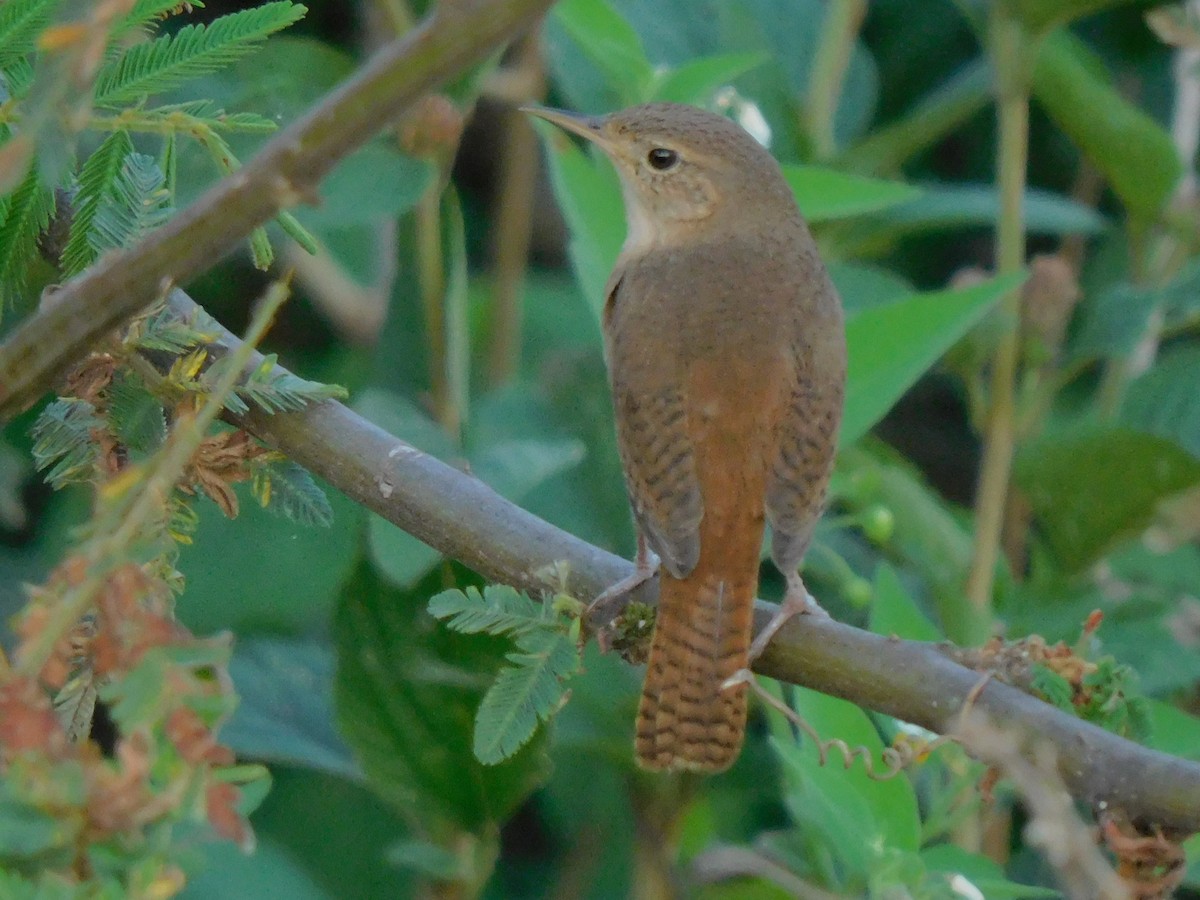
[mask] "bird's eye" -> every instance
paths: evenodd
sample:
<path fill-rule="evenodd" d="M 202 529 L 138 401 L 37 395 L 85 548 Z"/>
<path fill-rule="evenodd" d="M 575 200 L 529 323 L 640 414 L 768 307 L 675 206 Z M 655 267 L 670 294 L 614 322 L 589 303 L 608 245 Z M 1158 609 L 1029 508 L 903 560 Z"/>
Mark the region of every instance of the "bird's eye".
<path fill-rule="evenodd" d="M 654 148 L 648 154 L 647 161 L 652 168 L 662 171 L 668 170 L 672 168 L 678 163 L 679 159 L 678 153 L 672 150 L 665 148 Z"/>

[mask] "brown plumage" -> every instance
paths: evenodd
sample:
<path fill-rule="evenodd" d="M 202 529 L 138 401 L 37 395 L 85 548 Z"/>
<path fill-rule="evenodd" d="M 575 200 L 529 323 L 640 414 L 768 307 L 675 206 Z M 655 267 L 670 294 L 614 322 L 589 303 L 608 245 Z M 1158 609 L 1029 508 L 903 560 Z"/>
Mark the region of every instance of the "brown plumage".
<path fill-rule="evenodd" d="M 636 756 L 645 768 L 717 771 L 729 767 L 740 751 L 746 719 L 746 687 L 722 685 L 749 662 L 752 610 L 765 519 L 773 525 L 772 557 L 789 581 L 787 610 L 813 608 L 796 572 L 822 508 L 837 438 L 845 375 L 845 346 L 839 300 L 777 164 L 743 129 L 725 118 L 687 106 L 655 103 L 592 119 L 543 109 L 534 112 L 597 143 L 612 159 L 622 179 L 629 232 L 609 284 L 604 329 L 620 451 L 634 515 L 642 536 L 662 562 L 659 610 L 637 723 Z"/>

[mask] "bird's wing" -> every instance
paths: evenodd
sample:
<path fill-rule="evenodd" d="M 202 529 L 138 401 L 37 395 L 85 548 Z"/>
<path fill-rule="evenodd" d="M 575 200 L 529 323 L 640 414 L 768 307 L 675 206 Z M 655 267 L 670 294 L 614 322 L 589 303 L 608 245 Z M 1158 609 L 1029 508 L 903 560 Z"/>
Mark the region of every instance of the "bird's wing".
<path fill-rule="evenodd" d="M 662 299 L 643 295 L 645 290 L 653 290 L 654 279 L 638 277 L 637 271 L 627 271 L 612 280 L 605 312 L 605 326 L 618 444 L 631 504 L 639 528 L 669 574 L 683 578 L 697 565 L 700 549 L 699 528 L 703 507 L 693 445 L 688 432 L 688 414 L 681 361 L 655 338 L 653 315 L 648 319 L 628 315 L 630 305 L 643 310 L 662 309 Z"/>
<path fill-rule="evenodd" d="M 772 528 L 772 557 L 782 572 L 794 571 L 803 556 L 822 511 L 836 447 L 843 402 L 846 359 L 839 312 L 833 302 L 814 314 L 836 317 L 831 323 L 815 323 L 810 317 L 798 318 L 793 327 L 795 338 L 790 354 L 793 364 L 788 385 L 783 392 L 776 428 L 775 450 L 769 461 L 765 509 Z"/>

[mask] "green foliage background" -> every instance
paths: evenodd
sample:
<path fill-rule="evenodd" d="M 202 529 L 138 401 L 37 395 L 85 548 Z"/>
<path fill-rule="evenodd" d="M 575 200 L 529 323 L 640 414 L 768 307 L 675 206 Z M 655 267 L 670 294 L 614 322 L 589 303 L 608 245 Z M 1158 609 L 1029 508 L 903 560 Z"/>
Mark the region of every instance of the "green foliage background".
<path fill-rule="evenodd" d="M 779 712 L 756 712 L 745 754 L 729 773 L 710 779 L 651 777 L 634 769 L 630 747 L 639 673 L 590 647 L 578 667 L 563 632 L 534 625 L 510 639 L 447 629 L 426 608 L 445 616 L 479 577 L 328 490 L 328 527 L 304 525 L 244 502 L 235 520 L 201 499 L 192 544 L 181 551 L 179 617 L 197 633 L 234 632 L 231 672 L 242 703 L 221 737 L 243 757 L 269 764 L 274 788 L 252 819 L 260 844 L 253 856 L 213 841 L 191 846 L 185 897 L 570 896 L 654 896 L 673 866 L 695 873 L 716 846 L 737 846 L 837 895 L 951 897 L 950 875 L 963 872 L 988 898 L 1056 896 L 1052 875 L 1009 821 L 1009 850 L 1001 862 L 954 846 L 975 814 L 978 769 L 952 748 L 890 783 L 819 765 Z M 993 182 L 996 139 L 982 2 L 876 0 L 850 50 L 839 100 L 825 135 L 811 108 L 814 72 L 834 4 L 802 0 L 560 0 L 545 22 L 542 49 L 553 104 L 596 113 L 655 98 L 729 107 L 733 115 L 760 115 L 846 303 L 852 369 L 832 506 L 806 562 L 805 579 L 836 617 L 888 634 L 924 639 L 970 635 L 962 600 L 972 538 L 970 502 L 985 395 L 982 366 L 1006 323 L 998 303 L 1024 276 L 992 277 L 991 232 L 1001 212 Z M 1081 297 L 1061 345 L 1023 344 L 1026 371 L 1046 374 L 1017 386 L 1026 422 L 1014 476 L 1031 509 L 1028 571 L 999 570 L 995 609 L 1008 634 L 1074 642 L 1089 611 L 1103 609 L 1107 620 L 1086 650 L 1136 670 L 1153 745 L 1200 758 L 1200 727 L 1192 716 L 1199 677 L 1197 499 L 1200 488 L 1200 279 L 1194 211 L 1170 204 L 1181 170 L 1170 136 L 1171 54 L 1144 24 L 1145 3 L 1014 3 L 1037 42 L 1026 215 L 1030 252 L 1081 252 Z M 598 326 L 601 289 L 624 235 L 619 191 L 608 163 L 539 128 L 552 194 L 541 194 L 513 378 L 494 377 L 496 170 L 506 105 L 493 97 L 495 60 L 449 90 L 459 107 L 481 104 L 454 169 L 436 153 L 417 159 L 384 135 L 343 162 L 321 189 L 322 203 L 296 209 L 187 289 L 229 328 L 240 329 L 278 250 L 296 238 L 360 288 L 388 284 L 387 316 L 375 343 L 352 341 L 331 325 L 303 279 L 268 344 L 303 377 L 346 385 L 357 411 L 430 454 L 465 467 L 510 499 L 587 540 L 629 556 L 634 543 L 612 432 Z M 75 228 L 61 264 L 68 276 L 155 226 L 351 72 L 374 38 L 361 24 L 390 4 L 313 2 L 303 20 L 289 4 L 261 4 L 204 32 L 173 20 L 165 40 L 137 45 L 98 78 L 93 127 L 79 138 Z M 6 620 L 63 554 L 90 501 L 78 485 L 54 492 L 32 472 L 34 411 L 6 427 L 0 440 L 0 612 Z M 0 336 L 30 311 L 55 272 L 36 256 L 36 237 L 54 210 L 42 156 L 0 204 Z M 879 751 L 903 730 L 898 722 L 816 694 L 772 686 L 822 732 Z M 479 702 L 512 655 L 506 692 L 535 697 L 521 723 L 549 718 L 569 687 L 569 703 L 526 744 L 475 729 Z M 35 77 L 26 57 L 43 22 L 22 19 L 23 0 L 0 5 L 0 67 L 13 94 Z M 786 897 L 778 883 L 749 877 L 694 889 L 703 897 Z M 419 273 L 432 262 L 444 285 L 434 330 Z M 1161 341 L 1150 368 L 1133 365 L 1150 327 Z M 192 22 L 236 10 L 214 0 Z M 127 132 L 103 124 L 122 113 L 137 119 Z M 762 594 L 778 595 L 780 582 L 766 566 Z M 142 107 L 146 72 L 160 97 Z M 141 2 L 146 19 L 175 4 Z M 318 505 L 302 480 L 296 503 Z"/>

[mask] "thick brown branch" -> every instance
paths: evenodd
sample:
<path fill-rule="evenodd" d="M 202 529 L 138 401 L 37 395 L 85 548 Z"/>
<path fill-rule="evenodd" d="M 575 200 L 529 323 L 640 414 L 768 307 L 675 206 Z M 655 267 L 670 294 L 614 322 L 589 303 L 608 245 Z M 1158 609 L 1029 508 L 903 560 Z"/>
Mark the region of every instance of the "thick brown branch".
<path fill-rule="evenodd" d="M 446 0 L 418 28 L 382 49 L 352 77 L 265 146 L 242 170 L 222 180 L 183 212 L 134 247 L 108 256 L 57 292 L 52 303 L 25 321 L 0 348 L 0 422 L 11 418 L 50 388 L 56 378 L 106 333 L 158 297 L 172 284 L 182 283 L 213 265 L 255 228 L 289 206 L 315 197 L 317 185 L 336 163 L 387 125 L 423 94 L 467 68 L 527 26 L 550 5 L 550 0 Z"/>
<path fill-rule="evenodd" d="M 424 454 L 336 402 L 325 402 L 295 414 L 269 415 L 255 409 L 235 422 L 315 473 L 353 499 L 491 580 L 530 590 L 547 588 L 537 570 L 559 561 L 568 564 L 570 591 L 586 601 L 632 571 L 631 563 L 569 535 L 500 497 L 483 483 Z M 754 666 L 757 672 L 839 697 L 941 733 L 954 732 L 966 697 L 980 684 L 980 674 L 955 662 L 937 645 L 885 638 L 820 617 L 799 617 L 783 628 Z M 992 680 L 982 690 L 972 705 L 1004 729 L 1035 734 L 1057 745 L 1059 774 L 1074 796 L 1098 806 L 1124 810 L 1131 818 L 1190 832 L 1200 830 L 1200 764 L 1150 750 L 1070 716 L 1014 688 Z M 196 305 L 179 290 L 171 296 L 171 306 L 186 317 Z M 763 628 L 775 607 L 759 601 L 755 628 Z M 638 599 L 652 600 L 658 584 L 645 585 Z M 222 342 L 231 347 L 239 340 L 227 332 Z"/>

